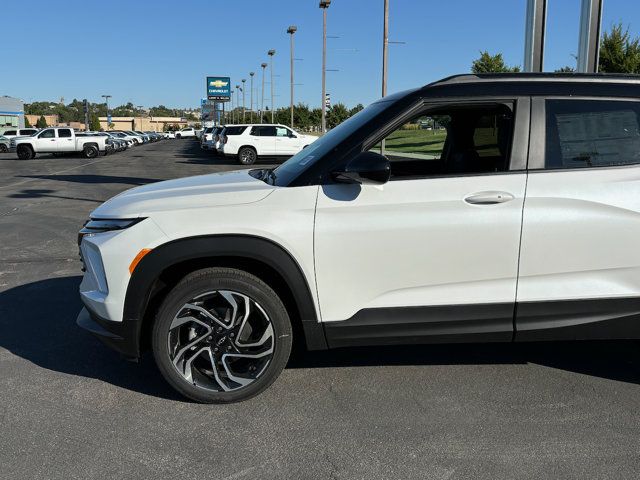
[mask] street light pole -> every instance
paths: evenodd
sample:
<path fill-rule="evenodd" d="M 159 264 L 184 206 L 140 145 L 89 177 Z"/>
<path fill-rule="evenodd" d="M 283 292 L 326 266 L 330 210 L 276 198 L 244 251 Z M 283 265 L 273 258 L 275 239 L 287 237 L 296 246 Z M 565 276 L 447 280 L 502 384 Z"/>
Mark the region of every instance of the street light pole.
<path fill-rule="evenodd" d="M 246 105 L 245 101 L 246 85 L 246 79 L 242 79 L 242 94 L 243 92 L 242 98 L 242 102 L 243 114 L 242 112 L 243 123 L 245 122 L 245 118 L 246 110 L 245 105 Z"/>
<path fill-rule="evenodd" d="M 234 90 L 230 90 L 230 94 L 231 110 L 231 121 L 233 125 L 235 122 L 235 116 L 234 107 L 233 96 Z"/>
<path fill-rule="evenodd" d="M 273 66 L 273 58 L 276 52 L 274 49 L 268 50 L 268 54 L 270 58 L 270 66 L 271 86 L 270 84 L 271 90 L 271 123 L 274 123 L 274 89 Z"/>
<path fill-rule="evenodd" d="M 321 127 L 323 135 L 326 131 L 326 22 L 327 10 L 332 0 L 320 0 L 319 6 L 323 11 L 323 37 L 322 44 L 323 42 L 322 61 L 322 101 L 321 105 L 322 119 Z"/>
<path fill-rule="evenodd" d="M 236 90 L 236 110 L 239 109 L 240 104 L 239 97 L 240 88 L 242 88 L 238 85 L 235 86 Z M 238 120 L 238 124 L 240 120 L 239 111 L 237 115 Z"/>
<path fill-rule="evenodd" d="M 250 95 L 250 120 L 252 124 L 253 122 L 253 95 L 254 91 L 253 82 L 253 78 L 255 74 L 255 72 L 251 72 L 249 73 L 250 77 L 250 86 L 251 90 Z"/>
<path fill-rule="evenodd" d="M 261 64 L 262 72 L 262 89 L 261 98 L 260 119 L 260 123 L 263 123 L 264 101 L 265 79 L 265 70 L 267 66 L 267 63 L 263 63 Z"/>
<path fill-rule="evenodd" d="M 108 99 L 112 96 L 110 95 L 102 95 L 103 99 L 104 97 L 105 99 L 107 114 L 107 129 L 109 129 L 109 108 Z"/>
<path fill-rule="evenodd" d="M 288 26 L 287 32 L 290 36 L 290 118 L 290 125 L 292 129 L 294 125 L 294 35 L 298 28 L 294 25 Z"/>
<path fill-rule="evenodd" d="M 142 129 L 142 111 L 143 107 L 142 105 L 138 105 L 137 107 L 139 111 L 140 117 L 140 123 L 139 127 L 141 131 Z"/>
<path fill-rule="evenodd" d="M 385 97 L 387 92 L 388 59 L 388 31 L 389 9 L 389 0 L 384 0 L 384 10 L 383 33 L 383 48 L 382 71 L 382 97 Z"/>

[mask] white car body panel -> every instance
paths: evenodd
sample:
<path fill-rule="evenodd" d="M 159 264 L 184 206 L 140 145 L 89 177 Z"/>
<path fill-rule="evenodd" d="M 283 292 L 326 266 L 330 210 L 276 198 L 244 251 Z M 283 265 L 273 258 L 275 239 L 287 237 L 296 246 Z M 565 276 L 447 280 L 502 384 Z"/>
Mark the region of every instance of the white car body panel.
<path fill-rule="evenodd" d="M 315 237 L 316 253 L 316 275 L 323 321 L 338 321 L 350 318 L 361 309 L 379 307 L 442 305 L 515 302 L 521 219 L 526 180 L 526 174 L 506 174 L 392 181 L 380 186 L 335 185 L 322 187 L 318 196 Z M 505 191 L 514 196 L 514 200 L 494 205 L 470 205 L 463 200 L 466 196 L 482 191 Z"/>
<path fill-rule="evenodd" d="M 640 251 L 638 244 L 640 233 L 640 166 L 564 170 L 535 172 L 529 175 L 523 223 L 520 275 L 517 298 L 519 302 L 564 300 L 594 298 L 640 297 Z"/>
<path fill-rule="evenodd" d="M 110 320 L 121 321 L 127 285 L 130 277 L 129 265 L 139 251 L 145 248 L 154 248 L 169 241 L 195 236 L 235 233 L 256 236 L 273 241 L 288 251 L 299 264 L 307 280 L 317 306 L 313 259 L 313 226 L 318 187 L 314 186 L 291 189 L 274 187 L 252 177 L 244 170 L 172 180 L 138 187 L 122 193 L 99 207 L 91 214 L 91 218 L 126 218 L 149 217 L 131 228 L 117 232 L 104 233 L 83 238 L 83 249 L 85 242 L 98 246 L 103 255 L 102 263 L 105 268 L 106 281 L 109 286 L 108 301 L 105 294 L 96 290 L 94 282 L 88 281 L 81 289 L 82 296 L 99 314 L 104 313 Z M 281 214 L 286 209 L 287 215 Z"/>

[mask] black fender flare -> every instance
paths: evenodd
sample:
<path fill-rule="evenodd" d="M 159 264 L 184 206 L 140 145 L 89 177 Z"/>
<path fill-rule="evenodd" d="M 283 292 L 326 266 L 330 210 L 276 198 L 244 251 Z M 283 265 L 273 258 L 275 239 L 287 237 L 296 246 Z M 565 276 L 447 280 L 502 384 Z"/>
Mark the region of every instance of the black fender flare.
<path fill-rule="evenodd" d="M 322 324 L 318 321 L 314 301 L 307 281 L 298 263 L 290 253 L 281 246 L 265 238 L 247 235 L 207 235 L 175 240 L 159 246 L 143 257 L 134 270 L 127 288 L 124 305 L 123 320 L 135 333 L 135 343 L 139 349 L 142 325 L 147 307 L 151 297 L 153 286 L 164 270 L 179 263 L 200 258 L 231 257 L 246 258 L 264 263 L 277 272 L 288 284 L 298 308 L 307 346 L 311 350 L 320 350 L 328 348 Z"/>

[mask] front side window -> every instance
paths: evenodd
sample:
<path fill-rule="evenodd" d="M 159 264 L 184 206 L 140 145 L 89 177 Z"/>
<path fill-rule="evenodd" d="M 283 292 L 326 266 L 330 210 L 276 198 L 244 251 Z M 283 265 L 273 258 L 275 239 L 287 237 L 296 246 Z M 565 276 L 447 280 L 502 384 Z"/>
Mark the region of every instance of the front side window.
<path fill-rule="evenodd" d="M 58 137 L 61 138 L 68 138 L 72 136 L 71 131 L 70 129 L 62 129 L 58 130 Z"/>
<path fill-rule="evenodd" d="M 289 137 L 290 135 L 290 133 L 288 129 L 284 127 L 275 127 L 276 132 L 276 136 L 281 137 Z"/>
<path fill-rule="evenodd" d="M 640 106 L 638 102 L 597 100 L 546 100 L 546 124 L 545 169 L 554 169 L 616 166 L 640 163 Z"/>
<path fill-rule="evenodd" d="M 507 171 L 509 167 L 509 153 L 513 128 L 513 112 L 507 105 L 498 104 L 487 106 L 456 106 L 433 109 L 426 114 L 420 114 L 398 128 L 372 147 L 372 151 L 381 152 L 388 157 L 391 163 L 391 179 L 405 179 L 416 177 L 495 173 Z"/>
<path fill-rule="evenodd" d="M 55 138 L 55 131 L 52 129 L 46 129 L 40 134 L 38 138 Z"/>

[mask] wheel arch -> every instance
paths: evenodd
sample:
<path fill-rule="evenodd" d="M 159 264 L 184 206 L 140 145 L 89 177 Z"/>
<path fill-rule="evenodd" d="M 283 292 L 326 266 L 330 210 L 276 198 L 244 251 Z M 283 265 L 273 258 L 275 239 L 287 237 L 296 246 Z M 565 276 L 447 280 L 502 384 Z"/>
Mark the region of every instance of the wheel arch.
<path fill-rule="evenodd" d="M 222 266 L 242 269 L 259 277 L 278 293 L 290 313 L 295 336 L 303 337 L 308 350 L 321 350 L 327 348 L 324 328 L 317 318 L 315 304 L 306 278 L 294 257 L 281 246 L 265 238 L 246 235 L 212 235 L 193 237 L 172 241 L 154 249 L 141 260 L 132 274 L 126 293 L 123 316 L 123 322 L 135 323 L 136 336 L 135 340 L 139 353 L 148 347 L 149 336 L 156 312 L 168 290 L 187 274 L 195 270 L 215 266 Z"/>

